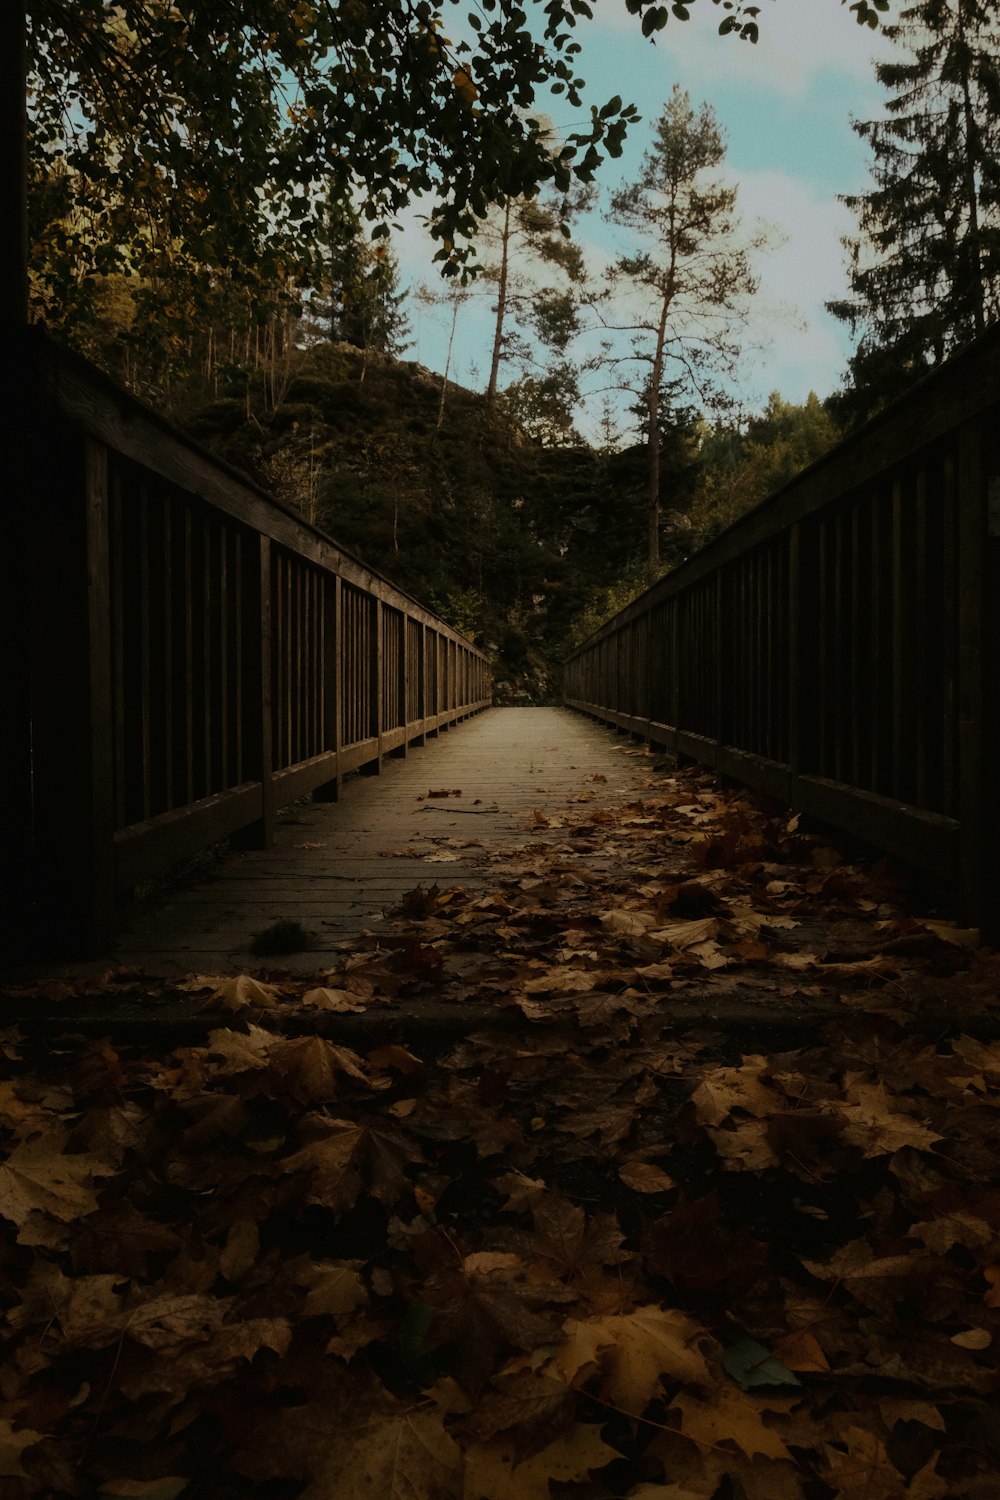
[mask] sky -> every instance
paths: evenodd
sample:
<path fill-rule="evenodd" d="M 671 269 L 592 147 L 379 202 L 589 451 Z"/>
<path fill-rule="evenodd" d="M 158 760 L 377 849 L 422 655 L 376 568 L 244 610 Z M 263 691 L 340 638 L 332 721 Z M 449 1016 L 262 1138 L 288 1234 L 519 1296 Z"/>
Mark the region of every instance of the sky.
<path fill-rule="evenodd" d="M 761 0 L 761 38 L 756 46 L 716 34 L 721 11 L 702 0 L 686 23 L 672 19 L 653 44 L 644 39 L 622 0 L 592 0 L 595 19 L 578 24 L 579 69 L 588 84 L 587 101 L 601 104 L 617 93 L 637 105 L 644 120 L 631 128 L 623 157 L 606 163 L 596 176 L 603 196 L 636 176 L 650 132 L 676 82 L 689 92 L 693 104 L 710 103 L 724 131 L 729 179 L 738 187 L 741 216 L 748 227 L 763 219 L 779 243 L 757 261 L 760 285 L 747 331 L 748 353 L 733 393 L 747 410 L 759 409 L 773 389 L 790 401 L 803 402 L 811 390 L 823 397 L 839 387 L 851 347 L 848 329 L 825 312 L 824 303 L 847 290 L 843 236 L 852 232 L 855 220 L 838 195 L 864 190 L 869 182 L 866 146 L 851 128 L 851 118 L 871 119 L 883 115 L 886 94 L 874 77 L 874 59 L 888 54 L 888 42 L 861 25 L 839 0 Z M 491 331 L 489 288 L 481 286 L 460 313 L 450 374 L 459 384 L 482 388 L 488 371 Z M 438 371 L 444 369 L 449 314 L 409 298 L 413 345 L 405 356 Z M 432 262 L 433 247 L 414 209 L 394 242 L 403 284 L 443 285 Z M 626 246 L 596 213 L 580 225 L 577 236 L 595 267 Z M 599 415 L 594 401 L 580 427 L 595 436 Z M 573 110 L 565 121 L 553 110 L 556 127 L 579 115 Z"/>

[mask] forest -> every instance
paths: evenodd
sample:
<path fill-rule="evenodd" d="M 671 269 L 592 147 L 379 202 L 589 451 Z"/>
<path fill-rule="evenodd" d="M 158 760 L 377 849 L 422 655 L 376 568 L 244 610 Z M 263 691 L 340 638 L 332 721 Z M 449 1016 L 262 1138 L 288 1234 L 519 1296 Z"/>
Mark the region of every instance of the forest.
<path fill-rule="evenodd" d="M 858 227 L 847 247 L 850 295 L 830 305 L 856 339 L 841 389 L 796 404 L 774 391 L 763 409 L 749 410 L 732 393 L 764 242 L 741 218 L 714 109 L 675 86 L 656 121 L 638 123 L 620 96 L 593 110 L 590 131 L 567 136 L 528 101 L 543 84 L 580 95 L 569 39 L 587 7 L 553 9 L 551 55 L 518 53 L 530 28 L 514 12 L 452 44 L 426 4 L 410 18 L 423 50 L 417 71 L 403 21 L 340 35 L 322 8 L 283 6 L 267 36 L 175 7 L 79 6 L 71 23 L 57 5 L 31 7 L 30 314 L 335 538 L 409 589 L 495 654 L 498 701 L 549 702 L 566 647 L 796 473 L 985 326 L 996 311 L 998 281 L 997 24 L 982 0 L 921 0 L 893 21 L 894 61 L 878 65 L 886 117 L 853 125 L 871 152 L 871 188 L 848 200 Z M 423 370 L 407 357 L 413 313 L 433 306 L 460 338 L 466 301 L 488 297 L 493 325 L 482 390 L 463 389 L 443 371 Z M 436 201 L 431 220 L 441 274 L 436 285 L 404 285 L 389 225 L 413 194 Z M 405 153 L 377 140 L 355 77 L 363 63 L 372 87 L 392 84 Z M 580 217 L 598 211 L 625 229 L 632 247 L 613 264 L 590 265 Z M 626 128 L 649 141 L 638 177 L 609 195 L 600 186 L 599 159 L 618 154 Z M 504 47 L 524 99 L 493 97 L 489 59 Z M 647 36 L 679 23 L 686 8 L 637 6 Z M 756 7 L 728 14 L 720 28 L 754 41 Z M 353 70 L 354 114 L 344 112 L 341 69 Z M 870 25 L 882 7 L 852 7 Z M 455 166 L 474 147 L 476 172 Z M 606 393 L 595 423 L 593 389 Z"/>

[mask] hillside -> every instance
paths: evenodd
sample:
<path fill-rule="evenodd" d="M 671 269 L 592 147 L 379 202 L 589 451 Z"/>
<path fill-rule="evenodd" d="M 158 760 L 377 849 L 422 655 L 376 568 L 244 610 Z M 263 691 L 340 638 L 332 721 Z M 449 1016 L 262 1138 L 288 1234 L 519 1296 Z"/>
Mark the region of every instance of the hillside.
<path fill-rule="evenodd" d="M 294 353 L 282 369 L 255 376 L 247 386 L 175 413 L 184 426 L 216 452 L 245 469 L 283 500 L 421 599 L 495 655 L 498 701 L 548 702 L 557 692 L 558 663 L 581 621 L 596 618 L 617 580 L 632 573 L 640 582 L 645 529 L 640 467 L 635 450 L 604 454 L 585 446 L 544 447 L 501 411 L 488 412 L 482 396 L 450 383 L 442 394 L 442 379 L 422 367 L 344 345 L 321 344 Z"/>

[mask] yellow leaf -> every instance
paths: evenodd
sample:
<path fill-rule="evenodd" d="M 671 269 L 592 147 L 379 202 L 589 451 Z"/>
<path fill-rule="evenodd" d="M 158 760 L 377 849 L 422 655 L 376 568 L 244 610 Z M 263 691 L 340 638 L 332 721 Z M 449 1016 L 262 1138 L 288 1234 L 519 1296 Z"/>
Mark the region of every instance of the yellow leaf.
<path fill-rule="evenodd" d="M 465 66 L 460 66 L 455 72 L 452 80 L 453 86 L 466 106 L 471 107 L 475 102 L 478 96 L 478 91 L 469 71 Z"/>
<path fill-rule="evenodd" d="M 338 1013 L 363 1012 L 366 1008 L 364 1002 L 357 997 L 344 990 L 324 987 L 315 987 L 305 992 L 302 997 L 302 1005 Z"/>
<path fill-rule="evenodd" d="M 769 1409 L 767 1398 L 755 1398 L 731 1386 L 720 1385 L 715 1388 L 710 1403 L 684 1391 L 672 1405 L 681 1414 L 681 1433 L 701 1446 L 714 1447 L 724 1442 L 734 1443 L 749 1459 L 758 1454 L 772 1459 L 789 1459 L 790 1454 L 777 1433 L 764 1423 L 764 1412 Z"/>
<path fill-rule="evenodd" d="M 651 913 L 621 909 L 608 911 L 601 914 L 600 921 L 607 930 L 616 936 L 627 937 L 641 936 L 655 926 L 657 920 Z"/>
<path fill-rule="evenodd" d="M 822 1348 L 814 1336 L 806 1328 L 790 1332 L 771 1344 L 772 1355 L 789 1369 L 798 1373 L 814 1373 L 827 1371 L 830 1367 Z"/>
<path fill-rule="evenodd" d="M 521 1450 L 516 1443 L 509 1441 L 475 1445 L 466 1450 L 464 1487 L 461 1500 L 551 1500 L 550 1480 L 566 1484 L 586 1481 L 591 1470 L 601 1468 L 622 1456 L 604 1442 L 600 1435 L 600 1426 L 577 1424 L 562 1436 L 536 1454 L 519 1461 Z"/>
<path fill-rule="evenodd" d="M 983 1350 L 989 1347 L 993 1341 L 993 1335 L 987 1330 L 976 1328 L 970 1328 L 951 1337 L 951 1342 L 961 1348 L 971 1350 Z"/>
<path fill-rule="evenodd" d="M 275 986 L 264 983 L 247 975 L 232 977 L 213 975 L 195 975 L 178 984 L 178 988 L 185 991 L 211 991 L 205 1006 L 218 1003 L 225 1009 L 237 1012 L 250 1007 L 272 1009 L 277 1008 L 279 991 Z"/>
<path fill-rule="evenodd" d="M 649 1305 L 629 1313 L 586 1320 L 586 1325 L 606 1345 L 598 1358 L 602 1373 L 601 1394 L 614 1405 L 637 1415 L 641 1414 L 660 1387 L 661 1377 L 677 1383 L 700 1385 L 709 1383 L 711 1377 L 704 1356 L 694 1344 L 706 1335 L 701 1325 L 681 1311 Z M 574 1326 L 571 1319 L 566 1326 L 569 1331 Z"/>

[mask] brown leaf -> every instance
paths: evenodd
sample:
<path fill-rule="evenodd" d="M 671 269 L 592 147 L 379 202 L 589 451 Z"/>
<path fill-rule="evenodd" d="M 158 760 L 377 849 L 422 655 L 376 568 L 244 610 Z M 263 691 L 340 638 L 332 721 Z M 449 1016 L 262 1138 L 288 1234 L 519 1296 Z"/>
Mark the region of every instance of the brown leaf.
<path fill-rule="evenodd" d="M 269 1057 L 270 1071 L 278 1081 L 281 1091 L 302 1104 L 322 1104 L 334 1099 L 343 1075 L 368 1085 L 368 1080 L 361 1066 L 362 1058 L 348 1049 L 339 1047 L 317 1035 L 275 1041 L 271 1048 Z"/>
<path fill-rule="evenodd" d="M 720 1384 L 713 1389 L 711 1400 L 705 1401 L 685 1391 L 680 1394 L 673 1403 L 673 1409 L 680 1413 L 682 1433 L 701 1446 L 715 1447 L 723 1443 L 732 1443 L 749 1458 L 759 1455 L 773 1459 L 790 1459 L 790 1454 L 777 1432 L 765 1423 L 765 1412 L 774 1409 L 773 1398 L 756 1398 L 729 1385 Z"/>
<path fill-rule="evenodd" d="M 115 1169 L 91 1154 L 65 1155 L 66 1132 L 52 1131 L 19 1144 L 0 1167 L 0 1216 L 13 1222 L 26 1232 L 31 1216 L 37 1214 L 49 1216 L 63 1223 L 69 1223 L 94 1210 L 98 1201 L 92 1185 L 94 1178 L 113 1176 Z M 38 1243 L 23 1232 L 18 1237 L 21 1243 Z"/>
<path fill-rule="evenodd" d="M 813 1373 L 824 1372 L 830 1369 L 828 1360 L 815 1336 L 806 1329 L 797 1329 L 773 1341 L 770 1348 L 773 1356 L 795 1373 Z"/>
<path fill-rule="evenodd" d="M 559 1380 L 537 1373 L 518 1373 L 496 1377 L 462 1428 L 483 1443 L 506 1433 L 515 1438 L 524 1457 L 553 1441 L 553 1437 L 573 1422 L 574 1400 L 570 1388 Z"/>
<path fill-rule="evenodd" d="M 193 976 L 177 985 L 178 990 L 201 992 L 209 991 L 204 1006 L 218 1005 L 227 1010 L 238 1012 L 252 1007 L 259 1009 L 277 1009 L 280 1003 L 278 988 L 247 975 L 232 977 L 213 975 Z"/>
<path fill-rule="evenodd" d="M 603 1441 L 599 1424 L 576 1424 L 565 1434 L 530 1457 L 524 1458 L 519 1445 L 511 1440 L 474 1445 L 466 1450 L 463 1500 L 551 1500 L 550 1481 L 565 1484 L 587 1481 L 591 1472 L 620 1458 L 619 1453 Z"/>
<path fill-rule="evenodd" d="M 645 1194 L 659 1193 L 671 1189 L 676 1186 L 675 1181 L 653 1163 L 641 1161 L 629 1161 L 618 1168 L 618 1175 L 624 1183 L 635 1191 Z"/>
<path fill-rule="evenodd" d="M 585 1320 L 582 1325 L 573 1319 L 566 1323 L 566 1337 L 582 1336 L 585 1341 L 596 1341 L 602 1395 L 615 1405 L 635 1415 L 641 1415 L 660 1386 L 661 1377 L 672 1383 L 703 1386 L 712 1380 L 704 1356 L 697 1345 L 705 1336 L 704 1329 L 687 1315 L 675 1309 L 664 1309 L 651 1304 L 628 1313 Z"/>

